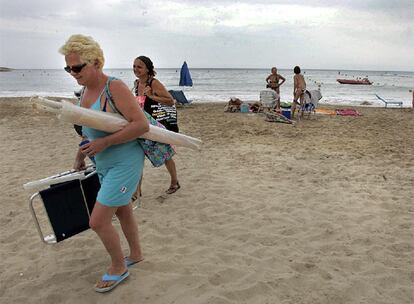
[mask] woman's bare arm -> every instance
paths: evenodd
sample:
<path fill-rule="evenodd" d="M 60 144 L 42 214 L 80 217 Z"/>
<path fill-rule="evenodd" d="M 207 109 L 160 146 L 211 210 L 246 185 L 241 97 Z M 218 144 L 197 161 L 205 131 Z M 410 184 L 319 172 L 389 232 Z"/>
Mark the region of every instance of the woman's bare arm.
<path fill-rule="evenodd" d="M 110 146 L 127 142 L 132 140 L 149 131 L 149 123 L 128 87 L 120 80 L 115 80 L 110 83 L 110 90 L 115 104 L 117 108 L 121 113 L 129 122 L 124 128 L 119 131 L 104 137 L 96 139 L 87 144 L 83 145 L 80 152 L 89 156 L 93 156 Z"/>
<path fill-rule="evenodd" d="M 144 94 L 153 100 L 159 103 L 164 104 L 169 106 L 173 106 L 174 104 L 174 100 L 170 93 L 169 93 L 165 87 L 159 80 L 155 79 L 151 82 L 151 87 L 147 86 L 144 90 Z"/>

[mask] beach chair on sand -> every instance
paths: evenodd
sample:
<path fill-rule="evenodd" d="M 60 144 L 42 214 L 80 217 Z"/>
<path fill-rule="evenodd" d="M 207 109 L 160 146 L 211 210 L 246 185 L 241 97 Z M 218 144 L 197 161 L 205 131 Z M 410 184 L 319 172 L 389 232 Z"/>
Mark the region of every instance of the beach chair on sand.
<path fill-rule="evenodd" d="M 278 100 L 279 96 L 274 90 L 270 89 L 264 89 L 266 90 L 261 90 L 259 96 L 260 102 L 265 109 L 271 109 L 275 108 L 277 100 Z"/>
<path fill-rule="evenodd" d="M 307 114 L 308 119 L 313 112 L 314 116 L 316 113 L 316 109 L 318 105 L 319 101 L 322 97 L 320 90 L 314 90 L 308 91 L 307 89 L 304 95 L 303 104 L 300 108 L 299 106 L 298 115 L 298 119 L 299 119 Z"/>
<path fill-rule="evenodd" d="M 395 105 L 400 107 L 401 109 L 403 104 L 403 103 L 404 102 L 390 99 L 387 100 L 383 98 L 376 94 L 374 95 L 385 104 L 385 108 L 387 108 L 389 104 L 390 105 Z"/>
<path fill-rule="evenodd" d="M 190 105 L 192 101 L 187 100 L 186 96 L 185 96 L 183 91 L 168 90 L 170 91 L 168 92 L 172 95 L 173 99 L 175 99 L 177 104 L 187 106 L 185 105 Z"/>
<path fill-rule="evenodd" d="M 72 170 L 68 171 L 40 180 L 27 183 L 23 187 L 27 190 L 37 191 L 29 198 L 29 205 L 34 222 L 42 241 L 46 244 L 55 244 L 88 229 L 90 215 L 93 209 L 100 186 L 99 180 L 94 167 L 90 166 L 86 170 L 77 172 Z M 49 224 L 43 219 L 42 226 L 36 213 L 42 211 L 33 206 L 35 201 L 42 201 Z M 45 226 L 49 226 L 48 230 L 53 232 L 46 235 L 44 234 L 41 225 L 45 231 Z"/>

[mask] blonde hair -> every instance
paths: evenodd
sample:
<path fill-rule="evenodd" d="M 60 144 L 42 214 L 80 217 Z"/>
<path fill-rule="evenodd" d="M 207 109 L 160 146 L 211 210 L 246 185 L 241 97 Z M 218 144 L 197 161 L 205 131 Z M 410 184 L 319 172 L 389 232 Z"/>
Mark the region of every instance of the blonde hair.
<path fill-rule="evenodd" d="M 97 62 L 99 70 L 103 68 L 105 60 L 104 57 L 103 52 L 100 46 L 92 37 L 79 34 L 71 36 L 66 42 L 59 50 L 60 53 L 65 56 L 74 53 L 79 55 L 82 60 L 88 63 L 93 64 Z"/>

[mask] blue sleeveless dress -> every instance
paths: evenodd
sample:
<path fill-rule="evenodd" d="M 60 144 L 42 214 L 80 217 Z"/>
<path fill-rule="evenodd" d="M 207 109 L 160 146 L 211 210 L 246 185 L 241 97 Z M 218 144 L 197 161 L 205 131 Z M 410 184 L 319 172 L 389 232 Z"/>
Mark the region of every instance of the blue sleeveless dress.
<path fill-rule="evenodd" d="M 95 155 L 96 169 L 101 185 L 100 189 L 97 196 L 97 201 L 103 205 L 110 207 L 117 207 L 127 205 L 136 189 L 142 174 L 144 162 L 144 153 L 142 148 L 136 139 L 125 143 L 111 146 L 100 152 Z M 90 141 L 110 135 L 110 133 L 83 126 L 82 129 L 83 136 L 87 137 Z M 90 109 L 101 111 L 101 100 L 102 92 Z"/>

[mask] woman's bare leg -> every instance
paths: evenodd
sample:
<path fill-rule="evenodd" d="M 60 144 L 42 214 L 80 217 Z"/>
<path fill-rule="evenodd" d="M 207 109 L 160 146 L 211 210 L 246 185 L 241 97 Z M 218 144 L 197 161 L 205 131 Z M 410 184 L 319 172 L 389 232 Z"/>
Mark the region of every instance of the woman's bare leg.
<path fill-rule="evenodd" d="M 117 208 L 116 215 L 118 217 L 121 227 L 129 245 L 130 253 L 129 258 L 134 261 L 139 261 L 143 259 L 142 253 L 139 240 L 139 234 L 138 225 L 134 216 L 133 211 L 131 204 Z"/>
<path fill-rule="evenodd" d="M 276 110 L 280 110 L 280 88 L 278 87 L 277 86 L 276 90 L 275 90 L 278 95 L 278 98 L 276 102 Z"/>
<path fill-rule="evenodd" d="M 297 102 L 300 97 L 300 95 L 299 90 L 296 90 L 294 96 L 293 103 L 292 101 L 291 114 L 291 118 L 293 119 L 295 115 L 295 113 L 296 107 L 298 102 Z"/>
<path fill-rule="evenodd" d="M 108 274 L 115 275 L 120 275 L 124 273 L 127 269 L 125 265 L 122 251 L 119 236 L 116 230 L 112 224 L 112 218 L 114 214 L 117 210 L 117 208 L 105 206 L 98 202 L 96 202 L 90 218 L 90 225 L 91 229 L 95 231 L 101 240 L 105 247 L 111 258 L 111 265 L 107 272 Z M 99 281 L 96 285 L 96 287 L 101 288 L 111 286 L 115 281 Z"/>
<path fill-rule="evenodd" d="M 170 159 L 165 161 L 165 165 L 170 175 L 171 179 L 171 186 L 176 186 L 178 181 L 176 168 L 174 160 L 172 158 Z"/>

